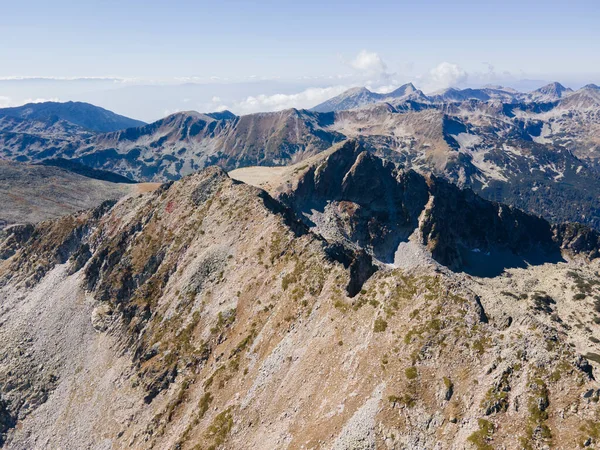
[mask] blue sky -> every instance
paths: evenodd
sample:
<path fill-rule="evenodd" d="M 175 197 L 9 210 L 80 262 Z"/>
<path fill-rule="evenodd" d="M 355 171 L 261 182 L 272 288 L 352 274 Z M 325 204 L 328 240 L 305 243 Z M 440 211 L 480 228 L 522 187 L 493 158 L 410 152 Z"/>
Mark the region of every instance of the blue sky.
<path fill-rule="evenodd" d="M 364 84 L 384 90 L 395 84 L 411 81 L 426 89 L 490 83 L 517 84 L 522 80 L 558 80 L 575 86 L 600 80 L 600 2 L 583 0 L 568 2 L 527 0 L 483 1 L 305 1 L 184 1 L 124 0 L 82 1 L 65 0 L 20 2 L 1 0 L 0 27 L 0 78 L 39 76 L 53 78 L 92 77 L 116 77 L 128 84 L 160 85 L 186 82 L 207 83 L 243 83 L 254 80 L 278 80 L 286 85 L 280 94 L 291 95 L 312 88 L 319 89 Z M 29 97 L 0 82 L 0 98 L 9 98 L 11 103 L 42 96 L 54 99 L 62 90 L 33 91 Z M 254 93 L 249 95 L 276 95 L 268 88 L 264 94 Z"/>

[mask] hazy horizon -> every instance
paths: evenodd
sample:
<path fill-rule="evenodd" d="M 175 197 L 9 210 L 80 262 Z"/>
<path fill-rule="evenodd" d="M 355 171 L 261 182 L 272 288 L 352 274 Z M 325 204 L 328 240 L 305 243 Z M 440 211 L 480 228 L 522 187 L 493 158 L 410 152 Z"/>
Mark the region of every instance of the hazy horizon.
<path fill-rule="evenodd" d="M 213 111 L 225 108 L 239 114 L 296 107 L 309 108 L 354 86 L 364 86 L 383 93 L 410 81 L 426 93 L 449 87 L 480 87 L 491 83 L 527 92 L 554 80 L 574 89 L 588 83 L 600 84 L 600 60 L 593 57 L 600 34 L 596 23 L 600 5 L 591 1 L 575 1 L 565 5 L 536 0 L 525 3 L 514 0 L 449 4 L 438 0 L 415 3 L 383 1 L 370 2 L 368 11 L 361 2 L 279 2 L 265 1 L 251 4 L 235 1 L 209 2 L 175 1 L 166 6 L 161 2 L 132 0 L 125 4 L 111 0 L 96 5 L 66 0 L 49 3 L 37 0 L 24 4 L 15 2 L 3 6 L 3 15 L 0 19 L 0 37 L 11 44 L 0 49 L 0 107 L 16 106 L 33 101 L 86 101 L 147 122 L 181 110 Z"/>

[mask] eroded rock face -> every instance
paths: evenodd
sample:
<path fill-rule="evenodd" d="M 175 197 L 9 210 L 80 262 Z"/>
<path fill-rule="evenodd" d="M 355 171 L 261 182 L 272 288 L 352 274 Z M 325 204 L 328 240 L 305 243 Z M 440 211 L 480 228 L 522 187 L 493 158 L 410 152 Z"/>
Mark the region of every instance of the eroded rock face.
<path fill-rule="evenodd" d="M 555 234 L 555 239 L 563 249 L 572 251 L 576 253 L 583 254 L 592 259 L 600 257 L 600 233 L 584 225 L 570 223 L 568 224 L 562 224 L 554 226 L 553 230 Z"/>
<path fill-rule="evenodd" d="M 382 262 L 393 262 L 394 253 L 400 241 L 406 240 L 418 225 L 418 218 L 428 199 L 427 187 L 424 179 L 412 171 L 400 173 L 395 166 L 368 153 L 356 142 L 350 142 L 331 154 L 322 162 L 311 167 L 302 176 L 293 190 L 280 195 L 280 199 L 292 208 L 321 234 L 327 238 L 366 249 Z"/>
<path fill-rule="evenodd" d="M 593 298 L 600 293 L 597 260 L 506 269 L 505 275 L 477 279 L 429 260 L 408 270 L 380 262 L 391 241 L 406 239 L 444 261 L 446 249 L 479 245 L 484 252 L 498 248 L 515 253 L 557 241 L 545 223 L 440 183 L 399 169 L 352 146 L 306 168 L 278 200 L 259 189 L 232 180 L 220 169 L 210 168 L 155 191 L 34 227 L 0 266 L 0 428 L 7 448 L 63 447 L 162 448 L 192 449 L 197 445 L 218 448 L 340 448 L 355 444 L 370 448 L 463 448 L 475 441 L 491 445 L 571 448 L 595 436 L 598 418 L 594 357 L 599 345 L 590 340 L 585 327 L 595 330 Z"/>
<path fill-rule="evenodd" d="M 411 170 L 406 171 L 365 151 L 360 143 L 353 141 L 344 145 L 323 159 L 310 166 L 288 190 L 279 194 L 279 198 L 297 212 L 307 225 L 327 239 L 341 243 L 350 248 L 363 248 L 381 263 L 393 263 L 399 244 L 407 241 L 414 232 L 414 239 L 426 246 L 435 260 L 454 270 L 475 270 L 478 275 L 496 275 L 506 267 L 516 267 L 561 259 L 561 249 L 596 257 L 592 250 L 597 248 L 597 232 L 583 226 L 569 225 L 553 227 L 546 221 L 511 207 L 482 199 L 470 190 L 462 190 L 442 179 L 432 176 L 424 177 Z"/>

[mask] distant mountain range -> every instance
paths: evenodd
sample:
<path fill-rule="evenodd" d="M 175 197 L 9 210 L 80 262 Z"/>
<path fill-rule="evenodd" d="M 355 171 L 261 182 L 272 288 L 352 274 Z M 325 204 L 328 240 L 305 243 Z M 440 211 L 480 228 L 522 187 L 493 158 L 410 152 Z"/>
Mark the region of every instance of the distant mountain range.
<path fill-rule="evenodd" d="M 47 123 L 49 127 L 58 122 L 66 122 L 81 127 L 83 130 L 97 132 L 108 132 L 145 125 L 145 122 L 140 121 L 116 114 L 103 108 L 86 103 L 78 102 L 44 102 L 42 103 L 30 103 L 19 107 L 3 108 L 0 109 L 0 119 L 9 117 L 31 121 Z"/>
<path fill-rule="evenodd" d="M 339 95 L 320 104 L 311 109 L 311 111 L 320 112 L 326 112 L 346 110 L 364 106 L 375 103 L 382 102 L 389 102 L 409 99 L 417 101 L 421 100 L 428 101 L 427 97 L 411 83 L 408 83 L 387 94 L 375 93 L 364 87 L 352 88 Z"/>
<path fill-rule="evenodd" d="M 191 111 L 174 114 L 152 123 L 104 133 L 96 132 L 64 119 L 53 122 L 40 119 L 41 113 L 25 117 L 0 116 L 0 157 L 23 162 L 38 162 L 61 157 L 94 169 L 108 171 L 139 181 L 175 180 L 209 165 L 218 165 L 227 170 L 255 165 L 276 166 L 299 162 L 350 138 L 357 139 L 372 153 L 424 173 L 440 176 L 464 188 L 470 188 L 487 199 L 505 202 L 555 221 L 578 221 L 600 228 L 600 88 L 592 84 L 575 91 L 553 82 L 533 92 L 521 93 L 508 88 L 450 89 L 427 96 L 409 83 L 388 94 L 377 94 L 363 88 L 351 90 L 310 110 L 288 110 L 237 116 L 228 111 L 204 114 Z"/>
<path fill-rule="evenodd" d="M 522 93 L 510 88 L 506 88 L 499 86 L 474 89 L 470 88 L 463 89 L 449 88 L 432 94 L 426 95 L 415 87 L 412 83 L 406 84 L 387 94 L 373 92 L 364 87 L 350 89 L 337 96 L 322 103 L 310 110 L 318 112 L 327 112 L 353 109 L 380 102 L 395 102 L 399 100 L 410 100 L 428 103 L 436 103 L 459 102 L 470 100 L 488 101 L 497 100 L 510 103 L 515 102 L 553 102 L 573 93 L 572 89 L 565 87 L 558 82 L 554 82 L 528 93 Z"/>

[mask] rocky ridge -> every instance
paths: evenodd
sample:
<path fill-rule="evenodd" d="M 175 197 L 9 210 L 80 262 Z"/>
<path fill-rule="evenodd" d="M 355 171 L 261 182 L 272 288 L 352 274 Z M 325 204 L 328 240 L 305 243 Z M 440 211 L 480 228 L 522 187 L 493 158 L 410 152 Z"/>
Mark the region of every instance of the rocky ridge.
<path fill-rule="evenodd" d="M 66 447 L 117 448 L 430 448 L 548 447 L 566 448 L 598 444 L 600 424 L 597 403 L 600 393 L 594 377 L 599 364 L 595 297 L 600 295 L 594 231 L 575 225 L 552 227 L 540 219 L 479 198 L 442 181 L 402 170 L 365 152 L 353 142 L 289 168 L 270 189 L 272 194 L 232 179 L 218 168 L 210 168 L 151 192 L 11 233 L 0 245 L 14 250 L 0 262 L 0 355 L 0 428 L 6 448 Z M 483 278 L 460 271 L 452 249 L 461 246 L 485 251 L 503 247 L 516 254 L 530 246 L 568 247 L 560 260 L 507 268 L 499 275 Z M 319 209 L 328 198 L 339 233 L 329 236 L 308 207 Z M 447 209 L 455 201 L 482 213 L 478 235 L 464 228 L 463 210 Z M 385 248 L 396 245 L 393 235 L 402 237 L 392 263 L 384 261 Z M 370 204 L 377 221 L 371 225 L 359 211 Z M 412 249 L 423 255 L 415 265 Z"/>

